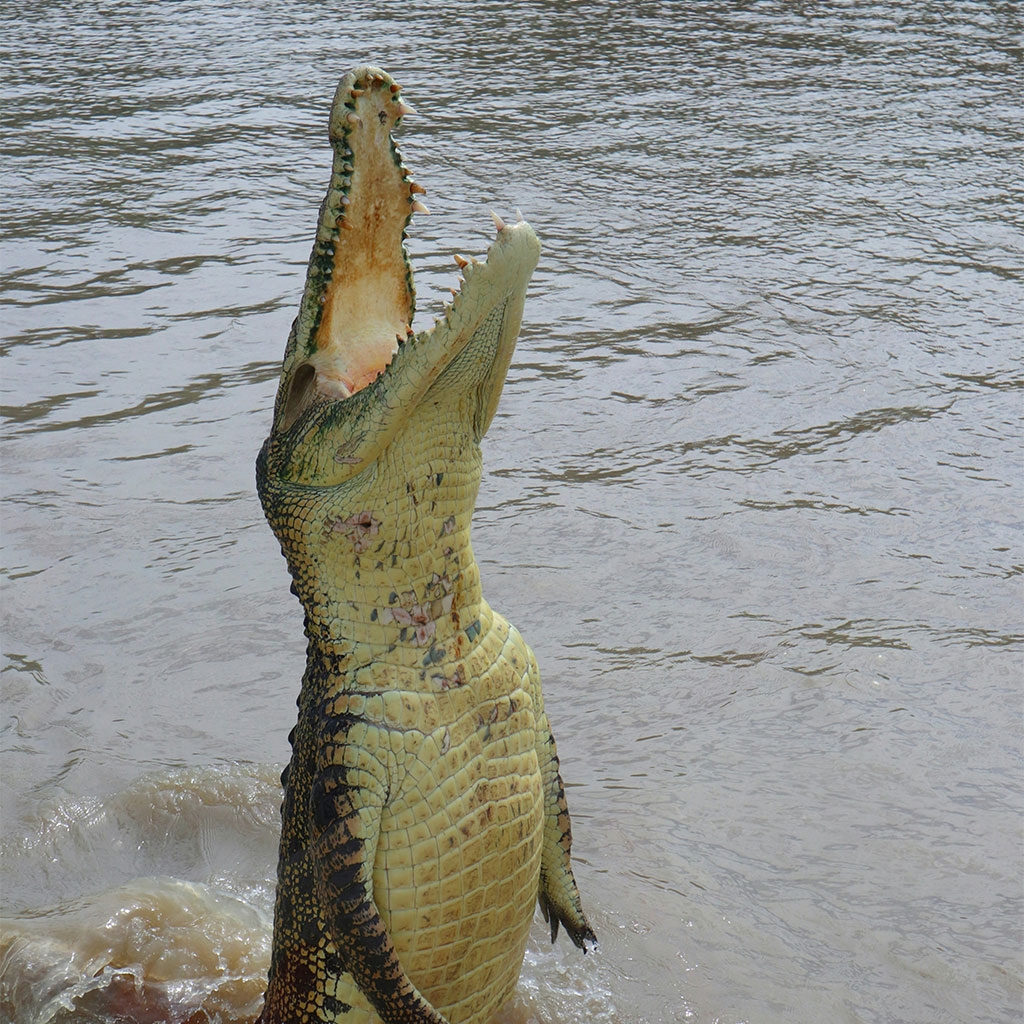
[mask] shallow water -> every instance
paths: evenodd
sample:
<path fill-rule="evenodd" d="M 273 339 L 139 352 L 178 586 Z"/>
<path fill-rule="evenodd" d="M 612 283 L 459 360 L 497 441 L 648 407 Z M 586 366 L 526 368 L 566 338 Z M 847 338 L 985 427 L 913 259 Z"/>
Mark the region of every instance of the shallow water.
<path fill-rule="evenodd" d="M 404 158 L 431 192 L 410 239 L 424 327 L 457 277 L 450 253 L 482 254 L 491 233 L 486 209 L 522 208 L 546 246 L 528 298 L 522 338 L 489 439 L 474 538 L 488 599 L 520 627 L 539 657 L 573 811 L 577 873 L 602 948 L 588 958 L 535 930 L 518 990 L 501 1024 L 712 1022 L 1007 1024 L 1022 1014 L 1021 788 L 1022 241 L 1021 13 L 1014 3 L 549 5 L 384 3 L 356 10 L 306 3 L 119 4 L 108 9 L 27 3 L 5 14 L 4 421 L 3 831 L 0 1014 L 17 1021 L 249 1021 L 258 1008 L 268 951 L 279 785 L 303 662 L 300 613 L 253 490 L 252 463 L 263 437 L 328 167 L 325 116 L 337 77 L 366 60 L 391 70 L 420 114 L 401 130 Z"/>

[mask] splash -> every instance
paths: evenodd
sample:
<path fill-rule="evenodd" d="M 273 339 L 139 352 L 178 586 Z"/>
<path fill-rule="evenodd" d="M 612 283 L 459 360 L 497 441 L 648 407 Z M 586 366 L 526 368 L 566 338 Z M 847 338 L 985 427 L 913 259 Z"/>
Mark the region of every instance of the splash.
<path fill-rule="evenodd" d="M 27 1024 L 238 1024 L 254 1020 L 261 1006 L 270 954 L 272 882 L 280 792 L 277 766 L 235 764 L 219 768 L 189 768 L 148 774 L 109 796 L 44 801 L 35 808 L 20 836 L 7 835 L 1 847 L 5 912 L 18 914 L 0 921 L 0 1019 Z"/>
<path fill-rule="evenodd" d="M 237 898 L 206 885 L 167 878 L 143 878 L 35 918 L 0 921 L 0 1017 L 30 1024 L 127 1024 L 239 1024 L 253 1020 L 260 1009 L 270 951 L 271 920 L 265 913 Z"/>

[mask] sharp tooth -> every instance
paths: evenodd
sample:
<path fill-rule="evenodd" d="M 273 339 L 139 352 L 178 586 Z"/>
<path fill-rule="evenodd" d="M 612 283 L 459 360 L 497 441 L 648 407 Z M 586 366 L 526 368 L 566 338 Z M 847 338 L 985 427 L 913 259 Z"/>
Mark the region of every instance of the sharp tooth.
<path fill-rule="evenodd" d="M 354 97 L 359 97 L 365 94 L 366 90 L 361 88 L 354 88 L 350 90 L 350 94 Z"/>
<path fill-rule="evenodd" d="M 452 255 L 455 262 L 460 268 L 464 268 L 468 265 L 469 261 L 457 253 Z"/>
<path fill-rule="evenodd" d="M 426 194 L 426 190 L 424 187 L 413 181 L 409 182 L 410 193 L 415 194 Z"/>
<path fill-rule="evenodd" d="M 520 209 L 517 207 L 515 210 L 517 217 L 517 222 L 523 222 L 524 218 L 522 214 Z"/>
<path fill-rule="evenodd" d="M 408 115 L 414 115 L 416 112 L 412 106 L 402 100 L 396 100 L 397 104 L 398 116 L 400 117 Z"/>
<path fill-rule="evenodd" d="M 429 210 L 420 200 L 414 200 L 411 205 L 413 211 L 424 214 L 429 214 Z"/>
<path fill-rule="evenodd" d="M 397 94 L 401 90 L 401 86 L 395 82 L 390 85 L 390 90 L 393 94 Z"/>
<path fill-rule="evenodd" d="M 506 226 L 503 220 L 492 210 L 491 213 L 496 229 L 497 233 L 500 233 Z"/>
<path fill-rule="evenodd" d="M 361 120 L 354 112 L 350 112 L 347 116 L 347 120 L 350 124 L 358 126 L 362 124 Z"/>
<path fill-rule="evenodd" d="M 452 288 L 449 289 L 453 297 L 458 297 L 459 293 L 458 289 Z"/>

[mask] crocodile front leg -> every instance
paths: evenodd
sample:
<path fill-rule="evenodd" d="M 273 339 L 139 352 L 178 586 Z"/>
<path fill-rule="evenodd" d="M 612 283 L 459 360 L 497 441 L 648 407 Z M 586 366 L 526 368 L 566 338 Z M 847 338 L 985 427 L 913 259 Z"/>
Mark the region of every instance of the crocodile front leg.
<path fill-rule="evenodd" d="M 360 721 L 343 735 L 329 729 L 320 742 L 321 760 L 311 793 L 312 855 L 316 889 L 327 932 L 344 967 L 386 1024 L 446 1024 L 444 1018 L 432 1009 L 405 974 L 373 897 L 373 868 L 387 788 L 386 768 L 374 755 L 368 738 L 375 729 Z"/>
<path fill-rule="evenodd" d="M 531 652 L 529 677 L 531 694 L 539 710 L 537 725 L 537 752 L 543 780 L 544 818 L 541 867 L 538 894 L 538 900 L 544 919 L 550 924 L 552 943 L 556 939 L 561 922 L 573 942 L 586 953 L 588 942 L 597 945 L 597 939 L 584 914 L 578 889 L 571 867 L 571 825 L 555 742 L 543 705 L 538 668 Z"/>
<path fill-rule="evenodd" d="M 265 1006 L 258 1024 L 320 1024 L 329 1020 L 357 1024 L 447 1024 L 446 1019 L 432 1008 L 405 973 L 374 897 L 374 865 L 378 851 L 383 808 L 401 778 L 387 727 L 348 710 L 363 698 L 337 692 L 336 686 L 323 680 L 319 663 L 315 660 L 304 681 L 298 724 L 292 734 L 293 758 L 283 777 L 285 798 L 277 906 L 275 912 L 275 946 Z"/>

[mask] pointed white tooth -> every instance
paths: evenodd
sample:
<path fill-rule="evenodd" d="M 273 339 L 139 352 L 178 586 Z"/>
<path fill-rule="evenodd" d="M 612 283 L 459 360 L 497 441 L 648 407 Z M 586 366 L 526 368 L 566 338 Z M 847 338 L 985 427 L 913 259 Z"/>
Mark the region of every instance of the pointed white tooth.
<path fill-rule="evenodd" d="M 468 265 L 469 261 L 456 252 L 453 256 L 455 262 L 460 268 L 464 268 Z"/>
<path fill-rule="evenodd" d="M 411 203 L 411 207 L 414 212 L 425 214 L 431 213 L 424 203 L 418 200 L 415 200 Z"/>
<path fill-rule="evenodd" d="M 520 209 L 517 207 L 515 210 L 517 218 L 517 222 L 522 223 L 524 219 L 523 215 Z"/>
<path fill-rule="evenodd" d="M 347 121 L 351 124 L 357 126 L 361 125 L 362 123 L 361 119 L 354 112 L 350 112 L 347 116 Z"/>
<path fill-rule="evenodd" d="M 415 115 L 416 113 L 414 108 L 403 100 L 397 100 L 397 104 L 398 116 L 400 117 L 408 115 Z"/>
<path fill-rule="evenodd" d="M 506 226 L 503 220 L 492 210 L 491 213 L 496 229 L 497 233 L 500 233 Z"/>

